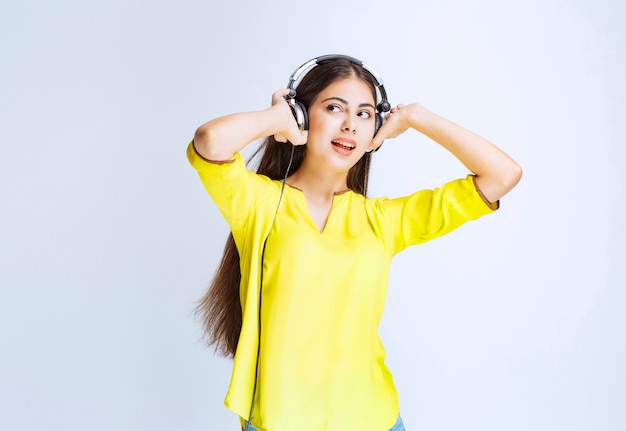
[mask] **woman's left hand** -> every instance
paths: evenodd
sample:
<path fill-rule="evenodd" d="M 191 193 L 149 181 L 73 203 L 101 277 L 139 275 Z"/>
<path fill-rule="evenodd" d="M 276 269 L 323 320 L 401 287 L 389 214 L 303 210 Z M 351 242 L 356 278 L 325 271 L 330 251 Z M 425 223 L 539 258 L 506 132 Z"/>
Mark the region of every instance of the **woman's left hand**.
<path fill-rule="evenodd" d="M 391 109 L 391 110 L 386 116 L 385 122 L 378 131 L 375 137 L 371 140 L 370 147 L 372 150 L 376 150 L 382 144 L 385 139 L 390 139 L 398 137 L 408 129 L 412 127 L 412 122 L 411 117 L 419 113 L 421 106 L 415 103 L 407 105 L 399 104 Z"/>
<path fill-rule="evenodd" d="M 385 139 L 394 138 L 411 128 L 423 134 L 449 151 L 476 176 L 475 181 L 477 187 L 489 202 L 496 202 L 516 185 L 522 174 L 521 169 L 515 161 L 500 149 L 484 138 L 432 112 L 418 103 L 414 103 L 407 105 L 398 105 L 391 110 L 384 123 L 370 143 L 370 148 L 375 151 Z"/>

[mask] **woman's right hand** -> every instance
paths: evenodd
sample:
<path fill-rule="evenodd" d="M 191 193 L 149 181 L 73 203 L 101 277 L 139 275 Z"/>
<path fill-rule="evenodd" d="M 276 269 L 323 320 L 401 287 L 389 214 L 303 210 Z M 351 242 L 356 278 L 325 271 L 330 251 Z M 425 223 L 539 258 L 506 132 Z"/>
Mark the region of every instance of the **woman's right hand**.
<path fill-rule="evenodd" d="M 290 142 L 294 145 L 302 145 L 306 144 L 308 133 L 300 131 L 288 103 L 284 98 L 290 90 L 279 90 L 272 95 L 272 107 L 257 111 L 240 112 L 216 118 L 200 126 L 194 134 L 194 146 L 197 152 L 205 159 L 223 161 L 232 159 L 233 155 L 250 143 L 273 135 L 280 142 Z"/>
<path fill-rule="evenodd" d="M 271 108 L 281 120 L 278 124 L 281 124 L 280 130 L 274 134 L 274 138 L 276 141 L 285 143 L 288 142 L 296 146 L 307 144 L 308 131 L 300 131 L 290 106 L 286 98 L 290 91 L 289 89 L 281 89 L 272 94 L 272 104 Z"/>

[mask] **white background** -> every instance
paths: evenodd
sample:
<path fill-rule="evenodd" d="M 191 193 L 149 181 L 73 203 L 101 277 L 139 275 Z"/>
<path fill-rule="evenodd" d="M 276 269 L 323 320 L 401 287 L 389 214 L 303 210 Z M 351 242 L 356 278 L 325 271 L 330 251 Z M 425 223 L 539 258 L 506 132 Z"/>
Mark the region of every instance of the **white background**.
<path fill-rule="evenodd" d="M 106 431 L 237 430 L 237 418 L 222 405 L 230 376 L 230 363 L 202 346 L 200 326 L 190 313 L 215 270 L 228 229 L 185 159 L 185 149 L 197 125 L 222 114 L 267 107 L 272 92 L 286 85 L 290 72 L 310 58 L 327 53 L 346 53 L 366 61 L 382 75 L 392 103 L 416 101 L 494 141 L 522 165 L 525 177 L 503 201 L 501 210 L 438 240 L 403 252 L 393 263 L 388 302 L 380 331 L 399 393 L 406 430 L 586 430 L 621 431 L 626 429 L 626 276 L 624 268 L 624 161 L 626 2 L 603 0 L 356 1 L 320 0 L 312 2 L 274 1 L 3 1 L 0 8 L 0 424 L 2 430 Z M 414 131 L 384 145 L 375 158 L 369 195 L 397 196 L 465 175 L 467 171 L 448 153 Z"/>

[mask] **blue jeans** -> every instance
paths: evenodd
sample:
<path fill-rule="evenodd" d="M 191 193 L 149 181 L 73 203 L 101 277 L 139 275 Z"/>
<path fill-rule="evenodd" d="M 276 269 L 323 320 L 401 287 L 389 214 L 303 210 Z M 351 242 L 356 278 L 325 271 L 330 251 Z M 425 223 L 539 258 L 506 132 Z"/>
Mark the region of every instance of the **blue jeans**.
<path fill-rule="evenodd" d="M 391 431 L 406 431 L 401 418 L 399 414 L 396 423 L 388 430 Z M 244 427 L 243 431 L 259 431 L 251 424 L 248 425 L 250 426 Z M 246 424 L 248 424 L 247 422 L 246 420 Z"/>
<path fill-rule="evenodd" d="M 406 431 L 402 420 L 399 414 L 396 422 L 389 431 Z"/>

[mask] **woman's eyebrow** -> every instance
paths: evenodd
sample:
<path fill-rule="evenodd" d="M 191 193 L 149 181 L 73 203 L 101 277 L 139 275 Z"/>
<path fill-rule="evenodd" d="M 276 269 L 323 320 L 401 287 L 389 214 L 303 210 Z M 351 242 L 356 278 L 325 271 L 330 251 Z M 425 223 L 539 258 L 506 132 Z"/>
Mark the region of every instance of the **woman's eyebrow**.
<path fill-rule="evenodd" d="M 323 100 L 321 103 L 324 103 L 331 100 L 336 100 L 346 105 L 349 105 L 348 101 L 342 98 L 335 96 L 334 96 Z M 358 105 L 359 109 L 361 107 L 369 107 L 373 109 L 375 109 L 374 105 L 370 103 L 362 103 Z"/>

